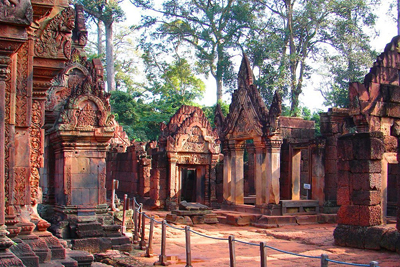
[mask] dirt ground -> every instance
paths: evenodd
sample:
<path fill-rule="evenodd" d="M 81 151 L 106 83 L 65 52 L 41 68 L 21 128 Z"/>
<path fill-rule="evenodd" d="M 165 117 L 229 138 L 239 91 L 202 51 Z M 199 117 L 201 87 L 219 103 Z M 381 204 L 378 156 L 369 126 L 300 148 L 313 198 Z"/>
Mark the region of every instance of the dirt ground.
<path fill-rule="evenodd" d="M 225 224 L 200 224 L 191 227 L 191 229 L 204 235 L 220 238 L 226 238 L 233 234 L 236 240 L 257 244 L 264 241 L 269 246 L 294 253 L 310 256 L 319 256 L 326 253 L 331 260 L 362 264 L 368 264 L 372 261 L 377 261 L 381 267 L 388 266 L 400 266 L 400 254 L 386 251 L 377 251 L 357 249 L 334 246 L 333 232 L 336 225 L 330 224 L 287 226 L 270 229 L 262 229 L 249 226 L 233 226 Z M 229 266 L 229 252 L 228 241 L 215 240 L 191 233 L 192 265 L 197 267 L 224 266 Z M 166 253 L 169 258 L 170 266 L 186 266 L 185 237 L 185 231 L 167 227 Z M 284 253 L 268 248 L 267 253 L 267 266 L 285 266 L 289 267 L 300 266 L 321 266 L 320 259 L 316 259 L 301 257 Z M 156 223 L 155 226 L 153 246 L 155 255 L 150 258 L 143 257 L 144 251 L 136 250 L 129 255 L 125 255 L 125 263 L 130 259 L 139 262 L 119 266 L 152 266 L 154 262 L 158 261 L 158 256 L 160 252 L 161 234 L 161 225 Z M 235 242 L 236 266 L 260 266 L 260 247 L 241 243 Z M 330 262 L 328 266 L 347 266 Z M 146 237 L 148 237 L 149 224 L 147 219 L 147 226 Z M 183 229 L 183 225 L 173 225 Z"/>

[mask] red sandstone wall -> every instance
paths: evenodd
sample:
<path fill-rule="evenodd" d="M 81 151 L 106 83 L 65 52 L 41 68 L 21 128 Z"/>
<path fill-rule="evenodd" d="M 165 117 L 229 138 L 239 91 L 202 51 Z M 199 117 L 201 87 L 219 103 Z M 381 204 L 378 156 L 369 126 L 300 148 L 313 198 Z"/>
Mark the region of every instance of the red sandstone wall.
<path fill-rule="evenodd" d="M 134 146 L 132 146 L 127 148 L 127 152 L 123 153 L 119 153 L 114 151 L 107 153 L 107 177 L 106 182 L 107 194 L 110 198 L 112 185 L 112 180 L 115 179 L 119 181 L 119 187 L 116 191 L 119 198 L 122 198 L 124 194 L 128 194 L 130 196 L 137 195 L 138 187 L 138 167 L 137 158 Z"/>

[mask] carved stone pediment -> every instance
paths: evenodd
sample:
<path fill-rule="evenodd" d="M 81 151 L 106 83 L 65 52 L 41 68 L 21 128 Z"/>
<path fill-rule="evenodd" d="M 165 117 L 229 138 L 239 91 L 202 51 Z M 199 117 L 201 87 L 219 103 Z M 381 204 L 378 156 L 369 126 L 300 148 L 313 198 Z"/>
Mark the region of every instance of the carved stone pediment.
<path fill-rule="evenodd" d="M 218 135 L 216 130 L 213 130 L 209 122 L 200 108 L 189 106 L 182 106 L 172 118 L 171 118 L 169 123 L 161 128 L 162 132 L 159 140 L 166 140 L 166 150 L 169 152 L 216 153 L 220 153 L 219 144 L 220 144 Z"/>
<path fill-rule="evenodd" d="M 33 12 L 30 0 L 0 0 L 0 22 L 16 24 L 25 25 L 30 25 L 33 19 Z"/>
<path fill-rule="evenodd" d="M 72 31 L 75 25 L 75 11 L 72 7 L 68 7 L 62 11 L 49 21 L 43 30 L 40 29 L 36 30 L 36 35 L 40 37 L 35 41 L 35 47 L 34 52 L 36 57 L 44 58 L 65 59 L 69 59 L 71 55 L 71 41 Z"/>

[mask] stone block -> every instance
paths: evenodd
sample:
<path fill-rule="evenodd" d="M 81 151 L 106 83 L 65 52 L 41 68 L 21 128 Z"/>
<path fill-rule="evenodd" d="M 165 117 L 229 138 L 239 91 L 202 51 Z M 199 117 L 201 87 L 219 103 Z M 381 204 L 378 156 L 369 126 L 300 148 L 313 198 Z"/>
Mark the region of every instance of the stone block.
<path fill-rule="evenodd" d="M 217 214 L 215 214 L 211 213 L 213 214 L 208 214 L 204 215 L 204 223 L 209 224 L 214 224 L 219 222 L 217 216 Z"/>
<path fill-rule="evenodd" d="M 109 249 L 112 249 L 112 244 L 110 239 L 108 238 L 104 238 L 98 237 L 100 238 L 94 238 L 76 239 L 72 240 L 71 243 L 74 250 L 82 250 L 87 251 L 91 253 L 96 253 L 103 252 Z M 79 260 L 73 256 L 69 255 L 72 258 L 78 261 L 79 263 Z"/>
<path fill-rule="evenodd" d="M 337 180 L 337 184 L 339 188 L 342 187 L 349 187 L 350 185 L 349 176 L 349 172 L 347 171 L 339 170 L 338 173 Z"/>
<path fill-rule="evenodd" d="M 353 144 L 352 140 L 338 140 L 337 145 L 337 155 L 339 159 L 348 160 L 352 160 L 353 158 Z"/>
<path fill-rule="evenodd" d="M 380 247 L 381 247 L 390 251 L 396 251 L 396 244 L 397 240 L 400 240 L 400 234 L 396 229 L 392 228 L 390 228 L 385 231 L 380 241 Z"/>
<path fill-rule="evenodd" d="M 193 224 L 203 224 L 204 222 L 204 216 L 198 215 L 197 216 L 193 216 L 191 217 Z"/>
<path fill-rule="evenodd" d="M 365 232 L 366 236 L 364 246 L 365 249 L 377 250 L 381 250 L 380 243 L 383 236 L 386 231 L 386 228 L 384 227 L 367 227 Z"/>
<path fill-rule="evenodd" d="M 325 172 L 330 174 L 333 173 L 337 173 L 338 164 L 337 160 L 325 160 Z"/>
<path fill-rule="evenodd" d="M 365 227 L 354 226 L 352 225 L 343 225 L 339 224 L 335 229 L 333 234 L 335 240 L 335 244 L 341 246 L 345 246 L 359 248 L 364 248 L 365 228 Z"/>
<path fill-rule="evenodd" d="M 352 186 L 353 190 L 362 190 L 366 191 L 371 190 L 380 190 L 381 188 L 381 173 L 355 173 L 351 176 Z"/>
<path fill-rule="evenodd" d="M 296 220 L 297 224 L 302 225 L 313 224 L 317 224 L 318 222 L 318 215 L 297 215 L 295 216 L 294 216 Z"/>
<path fill-rule="evenodd" d="M 386 114 L 388 117 L 399 118 L 400 118 L 400 105 L 396 103 L 387 103 L 386 106 Z"/>
<path fill-rule="evenodd" d="M 287 215 L 279 216 L 272 216 L 264 215 L 255 223 L 259 224 L 270 225 L 276 225 L 280 226 L 289 225 L 297 225 L 296 217 Z"/>
<path fill-rule="evenodd" d="M 353 150 L 354 158 L 357 159 L 367 159 L 365 160 L 374 159 L 382 159 L 383 153 L 385 152 L 385 148 L 383 142 L 380 140 L 376 138 L 362 138 L 358 139 L 354 139 L 353 142 Z"/>
<path fill-rule="evenodd" d="M 373 190 L 375 191 L 369 190 L 371 191 L 354 191 L 352 192 L 351 201 L 356 205 L 364 205 L 369 206 L 376 205 L 380 204 L 381 200 L 381 191 Z"/>
<path fill-rule="evenodd" d="M 348 187 L 341 187 L 337 189 L 337 204 L 340 205 L 349 205 L 351 204 L 350 199 L 350 191 Z"/>
<path fill-rule="evenodd" d="M 385 136 L 384 139 L 384 143 L 386 150 L 386 152 L 397 152 L 398 142 L 397 138 L 394 136 Z"/>
<path fill-rule="evenodd" d="M 354 160 L 350 161 L 350 168 L 352 173 L 380 173 L 382 169 L 381 162 L 380 160 Z"/>
<path fill-rule="evenodd" d="M 355 205 L 342 205 L 338 211 L 338 215 L 337 213 L 338 219 L 338 224 L 351 225 L 359 225 L 360 217 L 359 213 L 360 211 L 360 207 Z"/>
<path fill-rule="evenodd" d="M 336 224 L 337 222 L 337 215 L 335 214 L 322 214 L 322 213 L 317 215 L 318 217 L 317 219 L 318 223 L 325 223 Z"/>
<path fill-rule="evenodd" d="M 226 216 L 227 222 L 227 224 L 238 226 L 241 226 L 250 225 L 251 222 L 250 217 L 250 216 L 235 214 L 229 214 Z"/>
<path fill-rule="evenodd" d="M 380 205 L 375 205 L 377 206 L 359 206 L 359 225 L 362 226 L 370 226 L 381 225 L 383 221 L 382 218 L 382 209 Z"/>

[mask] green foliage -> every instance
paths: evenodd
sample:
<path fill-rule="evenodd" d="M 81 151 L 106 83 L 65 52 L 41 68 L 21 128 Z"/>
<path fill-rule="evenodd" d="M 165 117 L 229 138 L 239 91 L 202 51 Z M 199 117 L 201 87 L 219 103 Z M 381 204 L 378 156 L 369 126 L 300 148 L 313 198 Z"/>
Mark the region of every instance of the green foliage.
<path fill-rule="evenodd" d="M 214 118 L 216 108 L 217 104 L 216 104 L 212 106 L 206 106 L 202 107 L 202 109 L 206 117 L 209 121 L 211 125 L 213 128 L 215 127 Z M 229 104 L 220 100 L 218 103 L 220 105 L 223 115 L 226 117 L 229 112 Z"/>
<path fill-rule="evenodd" d="M 151 16 L 143 16 L 142 28 L 153 29 L 150 37 L 148 33 L 152 31 L 146 31 L 147 35 L 143 40 L 145 47 L 154 46 L 155 42 L 158 49 L 165 49 L 167 45 L 173 46 L 172 50 L 176 50 L 185 45 L 190 48 L 188 53 L 193 54 L 196 59 L 197 71 L 207 75 L 211 74 L 216 81 L 217 87 L 217 100 L 221 100 L 223 91 L 222 90 L 223 83 L 229 90 L 235 89 L 236 81 L 236 74 L 233 68 L 232 58 L 234 49 L 241 49 L 241 44 L 244 40 L 256 16 L 255 12 L 260 6 L 258 3 L 250 1 L 229 1 L 217 0 L 181 1 L 171 0 L 163 1 L 162 5 L 158 6 L 152 1 L 134 0 L 130 0 L 135 6 L 154 11 L 159 15 Z"/>
<path fill-rule="evenodd" d="M 76 0 L 73 2 L 83 5 L 85 10 L 89 16 L 94 17 L 106 23 L 110 23 L 123 21 L 125 18 L 125 13 L 119 5 L 124 0 Z"/>

